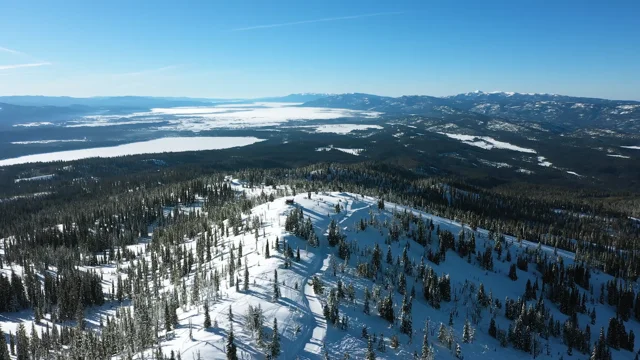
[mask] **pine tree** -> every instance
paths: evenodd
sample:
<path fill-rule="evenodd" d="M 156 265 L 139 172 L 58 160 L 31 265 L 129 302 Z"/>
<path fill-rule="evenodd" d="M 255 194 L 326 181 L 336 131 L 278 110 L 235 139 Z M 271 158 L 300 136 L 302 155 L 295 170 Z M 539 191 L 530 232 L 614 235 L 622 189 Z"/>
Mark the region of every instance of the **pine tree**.
<path fill-rule="evenodd" d="M 237 348 L 234 342 L 233 324 L 234 323 L 230 322 L 230 326 L 229 333 L 227 338 L 226 351 L 227 356 L 227 360 L 238 360 L 237 352 Z"/>
<path fill-rule="evenodd" d="M 466 343 L 471 343 L 473 340 L 473 329 L 468 319 L 466 319 L 463 328 L 463 342 Z"/>
<path fill-rule="evenodd" d="M 494 318 L 492 318 L 490 322 L 490 324 L 488 332 L 491 337 L 496 338 L 497 334 L 497 330 L 496 323 Z"/>
<path fill-rule="evenodd" d="M 280 348 L 280 339 L 278 331 L 277 318 L 274 318 L 273 329 L 272 341 L 270 345 L 270 352 L 272 357 L 275 358 L 279 355 L 281 351 Z"/>
<path fill-rule="evenodd" d="M 208 300 L 205 300 L 204 305 L 204 328 L 208 329 L 209 328 L 211 327 L 211 321 L 209 311 L 209 304 Z"/>
<path fill-rule="evenodd" d="M 169 304 L 165 301 L 164 315 L 164 319 L 165 331 L 167 332 L 171 331 L 172 327 L 172 324 L 173 320 L 171 312 L 169 308 Z"/>
<path fill-rule="evenodd" d="M 8 347 L 6 341 L 5 334 L 0 325 L 0 360 L 10 360 L 9 348 Z"/>
<path fill-rule="evenodd" d="M 249 273 L 247 265 L 247 263 L 245 260 L 244 278 L 243 287 L 243 291 L 247 292 L 249 289 Z"/>
<path fill-rule="evenodd" d="M 366 360 L 375 360 L 376 358 L 375 351 L 374 353 L 373 346 L 373 340 L 371 336 L 369 336 L 369 337 L 367 345 L 366 357 L 365 355 Z"/>
<path fill-rule="evenodd" d="M 16 352 L 17 360 L 29 360 L 29 341 L 24 324 L 20 323 L 17 333 L 16 340 Z"/>
<path fill-rule="evenodd" d="M 428 342 L 428 337 L 426 331 L 423 338 L 422 350 L 421 353 L 420 360 L 430 360 L 434 359 L 433 349 L 431 347 Z"/>
<path fill-rule="evenodd" d="M 400 332 L 408 335 L 411 339 L 412 331 L 412 323 L 411 304 L 411 300 L 405 295 L 401 308 L 401 319 Z"/>
<path fill-rule="evenodd" d="M 456 343 L 456 347 L 455 354 L 456 358 L 461 359 L 463 359 L 462 352 L 460 345 L 461 344 Z"/>
<path fill-rule="evenodd" d="M 273 288 L 273 292 L 272 297 L 273 301 L 278 301 L 281 295 L 278 280 L 278 276 L 277 269 L 274 269 L 274 275 Z"/>
<path fill-rule="evenodd" d="M 268 240 L 266 240 L 265 251 L 265 258 L 270 258 L 270 253 L 269 244 Z"/>

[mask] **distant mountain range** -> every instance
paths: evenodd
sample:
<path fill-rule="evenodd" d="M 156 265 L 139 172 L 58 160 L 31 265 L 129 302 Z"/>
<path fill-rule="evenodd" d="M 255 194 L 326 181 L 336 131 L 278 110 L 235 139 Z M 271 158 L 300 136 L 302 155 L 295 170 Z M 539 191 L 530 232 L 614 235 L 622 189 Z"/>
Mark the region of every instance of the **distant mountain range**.
<path fill-rule="evenodd" d="M 509 92 L 488 92 L 476 91 L 445 97 L 439 97 L 419 95 L 413 96 L 391 97 L 360 93 L 339 94 L 305 93 L 294 94 L 278 97 L 268 97 L 253 99 L 222 99 L 130 96 L 81 98 L 38 96 L 10 96 L 0 97 L 0 122 L 5 122 L 9 118 L 22 121 L 26 119 L 53 114 L 85 113 L 102 109 L 117 110 L 145 110 L 156 107 L 209 106 L 221 103 L 255 101 L 301 103 L 305 107 L 319 107 L 377 111 L 390 115 L 415 115 L 439 118 L 448 118 L 458 116 L 480 115 L 516 123 L 534 123 L 550 125 L 555 128 L 571 130 L 590 128 L 603 129 L 624 133 L 640 134 L 640 102 L 576 97 L 551 94 L 528 94 Z"/>
<path fill-rule="evenodd" d="M 337 108 L 378 111 L 388 114 L 410 114 L 441 118 L 456 115 L 480 114 L 495 118 L 505 119 L 514 122 L 535 122 L 569 129 L 594 128 L 606 129 L 623 132 L 640 133 L 640 102 L 575 97 L 550 94 L 527 94 L 504 92 L 485 92 L 477 91 L 448 97 L 414 96 L 388 97 L 358 93 L 334 95 L 307 102 L 301 106 Z"/>

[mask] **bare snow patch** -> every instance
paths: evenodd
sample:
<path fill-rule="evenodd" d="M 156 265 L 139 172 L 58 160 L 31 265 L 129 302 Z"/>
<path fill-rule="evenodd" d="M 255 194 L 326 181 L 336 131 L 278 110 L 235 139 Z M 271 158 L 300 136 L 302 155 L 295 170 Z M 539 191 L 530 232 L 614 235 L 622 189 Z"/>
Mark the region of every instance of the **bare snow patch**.
<path fill-rule="evenodd" d="M 629 156 L 622 155 L 616 154 L 608 154 L 606 155 L 610 157 L 621 158 L 628 159 L 631 157 Z"/>
<path fill-rule="evenodd" d="M 360 131 L 372 129 L 373 130 L 379 130 L 384 128 L 378 125 L 352 124 L 327 124 L 329 125 L 309 126 L 304 126 L 310 128 L 314 128 L 316 133 L 332 133 L 344 135 L 350 133 L 354 131 Z"/>
<path fill-rule="evenodd" d="M 47 174 L 49 175 L 44 175 L 26 178 L 19 178 L 14 180 L 15 183 L 17 183 L 25 181 L 35 181 L 48 180 L 52 179 L 55 175 L 56 174 Z"/>
<path fill-rule="evenodd" d="M 551 162 L 547 161 L 545 157 L 543 156 L 539 156 L 537 157 L 538 161 L 538 165 L 546 167 L 550 167 L 552 164 Z"/>
<path fill-rule="evenodd" d="M 640 150 L 640 146 L 620 146 L 623 148 L 636 150 Z"/>
<path fill-rule="evenodd" d="M 510 164 L 502 162 L 493 162 L 488 160 L 482 159 L 478 159 L 479 161 L 480 162 L 485 165 L 497 168 L 511 168 L 512 166 Z"/>
<path fill-rule="evenodd" d="M 480 136 L 456 134 L 440 132 L 438 133 L 453 139 L 459 140 L 465 144 L 489 150 L 496 148 L 497 149 L 503 149 L 508 150 L 535 154 L 537 152 L 532 149 L 520 147 L 509 143 L 496 140 L 490 137 L 484 136 Z"/>
<path fill-rule="evenodd" d="M 359 149 L 339 148 L 335 147 L 332 145 L 328 146 L 330 147 L 324 147 L 316 148 L 316 151 L 327 151 L 336 150 L 344 152 L 355 156 L 359 156 L 362 151 L 364 151 L 364 149 Z"/>
<path fill-rule="evenodd" d="M 519 172 L 517 173 L 521 173 L 525 174 L 530 175 L 534 173 L 535 172 L 527 169 L 521 168 L 515 171 Z"/>

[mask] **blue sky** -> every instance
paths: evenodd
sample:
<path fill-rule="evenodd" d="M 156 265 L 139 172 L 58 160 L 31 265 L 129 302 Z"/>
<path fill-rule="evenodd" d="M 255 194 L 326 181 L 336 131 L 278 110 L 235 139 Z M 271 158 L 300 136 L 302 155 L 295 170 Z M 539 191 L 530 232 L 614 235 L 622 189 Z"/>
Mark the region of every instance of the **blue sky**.
<path fill-rule="evenodd" d="M 82 96 L 132 95 L 211 97 L 256 97 L 302 92 L 366 92 L 384 95 L 423 94 L 440 96 L 476 90 L 494 91 L 543 92 L 622 99 L 640 99 L 640 1 L 557 1 L 535 0 L 487 1 L 363 1 L 359 0 L 291 1 L 99 1 L 73 0 L 55 1 L 4 0 L 0 17 L 0 95 L 31 94 Z"/>

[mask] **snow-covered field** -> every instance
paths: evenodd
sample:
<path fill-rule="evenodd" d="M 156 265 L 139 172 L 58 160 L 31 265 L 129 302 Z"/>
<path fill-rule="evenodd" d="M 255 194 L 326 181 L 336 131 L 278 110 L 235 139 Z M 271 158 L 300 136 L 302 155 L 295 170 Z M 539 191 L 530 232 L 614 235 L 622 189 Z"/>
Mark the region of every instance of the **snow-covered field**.
<path fill-rule="evenodd" d="M 299 103 L 279 103 L 258 102 L 254 103 L 235 103 L 198 107 L 155 108 L 147 112 L 139 112 L 127 114 L 108 114 L 87 116 L 61 124 L 62 126 L 74 128 L 83 127 L 96 127 L 129 125 L 158 124 L 154 130 L 167 131 L 185 131 L 198 132 L 217 129 L 255 128 L 281 125 L 291 121 L 302 120 L 316 121 L 343 118 L 376 118 L 382 114 L 378 112 L 342 109 L 301 107 Z M 30 124 L 21 124 L 25 126 Z"/>
<path fill-rule="evenodd" d="M 67 161 L 98 157 L 105 158 L 133 155 L 172 152 L 180 152 L 223 149 L 250 145 L 264 140 L 253 137 L 172 137 L 170 138 L 164 138 L 109 147 L 94 148 L 56 152 L 41 154 L 22 156 L 22 157 L 0 160 L 0 166 L 6 166 L 18 164 L 40 162 Z"/>
<path fill-rule="evenodd" d="M 536 151 L 532 149 L 520 147 L 509 143 L 496 140 L 490 137 L 448 133 L 442 132 L 437 132 L 450 138 L 458 140 L 465 144 L 489 150 L 494 149 L 502 149 L 520 152 L 536 154 Z"/>
<path fill-rule="evenodd" d="M 350 133 L 354 131 L 368 130 L 370 129 L 375 130 L 379 130 L 384 128 L 378 125 L 351 124 L 350 124 L 328 124 L 330 125 L 309 126 L 305 126 L 309 128 L 314 128 L 316 133 L 329 133 L 342 134 L 342 135 Z"/>

